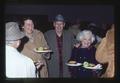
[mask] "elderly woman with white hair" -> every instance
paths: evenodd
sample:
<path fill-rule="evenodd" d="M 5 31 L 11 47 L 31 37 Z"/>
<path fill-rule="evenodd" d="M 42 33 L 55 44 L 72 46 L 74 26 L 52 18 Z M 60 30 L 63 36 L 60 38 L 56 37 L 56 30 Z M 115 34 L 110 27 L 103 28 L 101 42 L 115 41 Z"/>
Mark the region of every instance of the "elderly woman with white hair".
<path fill-rule="evenodd" d="M 83 66 L 78 66 L 70 67 L 70 70 L 72 77 L 76 77 L 74 78 L 79 77 L 96 77 L 97 75 L 96 70 L 94 71 L 91 69 L 86 69 L 86 65 L 89 66 L 87 65 L 91 66 L 89 65 L 94 66 L 98 64 L 99 63 L 95 60 L 95 56 L 96 48 L 91 44 L 94 42 L 95 38 L 91 31 L 89 30 L 84 30 L 80 32 L 79 32 L 76 38 L 80 45 L 77 46 L 79 47 L 74 47 L 72 51 L 71 57 L 68 63 L 74 62 L 77 63 L 83 63 Z"/>

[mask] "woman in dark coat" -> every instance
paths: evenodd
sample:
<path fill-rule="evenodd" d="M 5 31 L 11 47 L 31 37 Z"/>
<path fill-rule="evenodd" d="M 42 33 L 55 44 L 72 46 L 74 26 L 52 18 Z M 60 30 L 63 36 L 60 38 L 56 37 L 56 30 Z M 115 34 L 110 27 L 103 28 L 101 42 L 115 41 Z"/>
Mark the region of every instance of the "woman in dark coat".
<path fill-rule="evenodd" d="M 79 33 L 78 32 L 77 39 L 80 43 L 78 44 L 81 44 L 73 48 L 71 57 L 69 61 L 76 61 L 77 63 L 81 63 L 85 63 L 86 62 L 91 64 L 95 66 L 96 65 L 99 63 L 95 60 L 95 55 L 96 49 L 93 45 L 92 47 L 92 43 L 94 42 L 95 38 L 91 31 L 87 30 L 85 30 L 83 31 Z M 83 65 L 83 66 L 80 66 L 69 67 L 72 77 L 76 77 L 74 78 L 79 77 L 95 77 L 97 76 L 97 72 L 99 71 L 95 70 L 89 69 L 86 69 L 84 66 L 84 64 Z"/>

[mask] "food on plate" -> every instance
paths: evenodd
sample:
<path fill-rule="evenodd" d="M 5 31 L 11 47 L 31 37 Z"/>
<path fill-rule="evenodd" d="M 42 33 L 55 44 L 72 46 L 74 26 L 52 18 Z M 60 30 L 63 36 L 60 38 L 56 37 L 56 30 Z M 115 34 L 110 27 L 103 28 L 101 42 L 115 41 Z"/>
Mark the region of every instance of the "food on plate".
<path fill-rule="evenodd" d="M 43 51 L 43 47 L 38 47 L 40 48 L 36 48 L 36 50 L 41 51 Z"/>
<path fill-rule="evenodd" d="M 48 50 L 48 48 L 46 47 L 44 47 L 43 50 Z"/>
<path fill-rule="evenodd" d="M 90 63 L 86 61 L 83 63 L 84 68 L 85 67 L 94 67 L 96 65 L 91 63 Z"/>
<path fill-rule="evenodd" d="M 83 64 L 84 67 L 88 67 L 89 64 L 86 60 Z"/>
<path fill-rule="evenodd" d="M 38 51 L 49 50 L 47 47 L 39 47 L 35 49 Z"/>
<path fill-rule="evenodd" d="M 74 61 L 70 61 L 67 63 L 72 64 L 76 64 L 78 62 Z"/>
<path fill-rule="evenodd" d="M 88 67 L 89 66 L 90 67 L 94 67 L 95 65 L 96 64 L 89 63 Z"/>

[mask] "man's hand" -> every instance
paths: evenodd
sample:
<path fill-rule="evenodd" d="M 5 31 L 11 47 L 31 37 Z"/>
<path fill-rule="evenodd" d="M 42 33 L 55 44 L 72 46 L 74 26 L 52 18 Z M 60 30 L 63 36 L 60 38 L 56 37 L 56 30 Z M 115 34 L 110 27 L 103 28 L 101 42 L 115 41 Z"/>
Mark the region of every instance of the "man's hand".
<path fill-rule="evenodd" d="M 44 66 L 43 62 L 39 60 L 40 61 L 38 61 L 34 63 L 35 65 L 38 70 L 43 66 Z"/>

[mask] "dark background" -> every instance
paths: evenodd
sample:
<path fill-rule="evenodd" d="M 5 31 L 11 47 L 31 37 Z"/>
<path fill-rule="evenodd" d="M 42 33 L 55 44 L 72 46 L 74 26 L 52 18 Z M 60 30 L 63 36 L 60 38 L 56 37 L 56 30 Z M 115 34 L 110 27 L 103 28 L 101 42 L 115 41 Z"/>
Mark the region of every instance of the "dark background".
<path fill-rule="evenodd" d="M 56 15 L 60 13 L 63 14 L 64 18 L 65 16 L 66 21 L 74 22 L 77 18 L 80 18 L 80 20 L 92 21 L 98 23 L 109 23 L 113 22 L 114 16 L 114 5 L 98 5 L 100 4 L 96 5 L 98 4 L 94 5 L 95 4 L 91 5 L 73 5 L 75 4 L 71 5 L 41 5 L 35 4 L 37 5 L 33 4 L 34 5 L 30 4 L 29 5 L 25 4 L 21 4 L 23 5 L 17 4 L 9 4 L 5 6 L 5 14 L 9 14 L 22 15 L 44 15 L 48 16 L 48 20 L 51 21 L 53 20 Z"/>
<path fill-rule="evenodd" d="M 66 4 L 68 5 L 62 4 L 57 4 L 59 5 L 53 4 L 46 5 L 38 4 L 15 4 L 9 3 L 11 4 L 6 4 L 5 7 L 5 21 L 16 21 L 20 22 L 24 20 L 22 19 L 26 17 L 30 17 L 34 20 L 35 24 L 35 27 L 42 31 L 43 32 L 47 31 L 47 30 L 51 29 L 52 25 L 52 22 L 57 14 L 62 14 L 64 16 L 66 23 L 66 25 L 67 29 L 70 25 L 75 23 L 76 19 L 80 19 L 81 22 L 91 22 L 95 23 L 98 27 L 102 27 L 102 24 L 110 24 L 114 23 L 114 5 L 102 5 L 98 4 L 84 5 L 72 4 L 74 5 L 70 4 Z"/>

